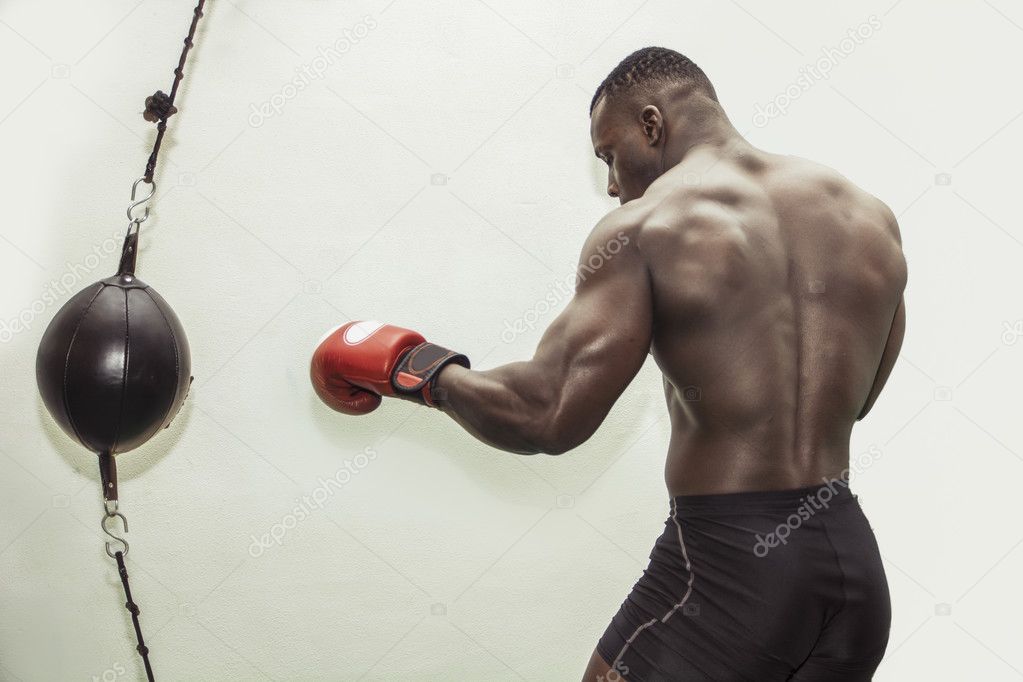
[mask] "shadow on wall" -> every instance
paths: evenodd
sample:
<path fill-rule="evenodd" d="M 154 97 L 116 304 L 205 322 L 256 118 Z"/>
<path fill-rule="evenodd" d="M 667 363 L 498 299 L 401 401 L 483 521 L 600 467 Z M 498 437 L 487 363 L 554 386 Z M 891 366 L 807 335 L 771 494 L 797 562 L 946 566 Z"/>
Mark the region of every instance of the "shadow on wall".
<path fill-rule="evenodd" d="M 190 420 L 192 409 L 192 401 L 186 398 L 179 412 L 172 422 L 139 448 L 116 456 L 119 482 L 123 484 L 138 476 L 142 475 L 174 450 Z M 97 453 L 92 453 L 66 435 L 60 428 L 48 412 L 37 392 L 35 404 L 36 408 L 36 422 L 57 453 L 77 472 L 86 476 L 95 482 L 98 505 L 102 500 L 100 479 Z"/>

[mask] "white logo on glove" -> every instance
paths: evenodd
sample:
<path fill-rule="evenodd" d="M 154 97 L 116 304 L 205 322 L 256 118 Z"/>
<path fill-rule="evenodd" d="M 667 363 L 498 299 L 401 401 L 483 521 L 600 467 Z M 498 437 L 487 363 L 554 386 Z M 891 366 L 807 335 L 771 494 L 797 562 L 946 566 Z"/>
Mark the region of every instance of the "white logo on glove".
<path fill-rule="evenodd" d="M 345 331 L 344 338 L 345 343 L 349 345 L 356 345 L 364 341 L 383 326 L 383 323 L 373 320 L 368 321 L 361 321 L 352 325 Z"/>

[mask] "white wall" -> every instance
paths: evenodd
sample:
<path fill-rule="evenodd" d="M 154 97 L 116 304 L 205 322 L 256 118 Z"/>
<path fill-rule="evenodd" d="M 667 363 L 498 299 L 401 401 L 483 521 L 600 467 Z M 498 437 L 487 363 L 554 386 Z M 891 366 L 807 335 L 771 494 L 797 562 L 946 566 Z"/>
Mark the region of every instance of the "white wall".
<path fill-rule="evenodd" d="M 120 458 L 122 508 L 131 522 L 129 567 L 158 678 L 166 680 L 576 680 L 599 636 L 638 575 L 668 510 L 661 471 L 669 431 L 656 366 L 647 364 L 594 439 L 563 458 L 520 458 L 483 447 L 437 413 L 395 400 L 361 420 L 334 415 L 316 401 L 307 382 L 308 353 L 325 327 L 352 318 L 375 318 L 413 327 L 469 355 L 480 369 L 528 356 L 553 314 L 541 303 L 572 271 L 584 234 L 613 205 L 589 145 L 587 109 L 592 90 L 620 58 L 637 47 L 658 43 L 688 53 L 708 71 L 736 124 L 757 145 L 830 164 L 889 203 L 900 217 L 910 269 L 908 339 L 887 391 L 854 436 L 854 452 L 881 451 L 854 481 L 882 545 L 895 605 L 891 643 L 877 680 L 1012 680 L 1023 674 L 1020 598 L 1023 449 L 1017 381 L 1023 365 L 1018 149 L 1023 141 L 1023 97 L 1015 81 L 1022 51 L 1023 9 L 1011 1 L 869 0 L 859 3 L 630 0 L 483 2 L 213 0 L 204 19 L 162 154 L 154 216 L 144 227 L 139 274 L 171 302 L 190 333 L 196 382 L 181 416 L 151 443 Z M 114 271 L 130 184 L 142 171 L 155 130 L 139 116 L 146 95 L 169 86 L 191 8 L 189 0 L 110 0 L 100 3 L 3 0 L 0 9 L 0 242 L 3 399 L 0 403 L 0 677 L 5 680 L 139 679 L 141 671 L 114 566 L 103 551 L 95 460 L 58 431 L 36 395 L 33 354 L 46 323 L 71 292 Z M 261 552 L 253 544 L 313 494 L 327 499 Z M 322 484 L 361 452 L 374 457 L 339 489 Z M 832 47 L 829 78 L 796 81 Z M 285 89 L 303 68 L 325 68 L 300 93 Z M 535 328 L 517 336 L 504 325 L 540 310 Z M 779 96 L 789 100 L 784 116 L 754 116 Z M 360 34 L 326 65 L 318 50 Z M 252 113 L 276 96 L 284 106 L 268 117 Z M 867 39 L 841 41 L 863 25 Z"/>

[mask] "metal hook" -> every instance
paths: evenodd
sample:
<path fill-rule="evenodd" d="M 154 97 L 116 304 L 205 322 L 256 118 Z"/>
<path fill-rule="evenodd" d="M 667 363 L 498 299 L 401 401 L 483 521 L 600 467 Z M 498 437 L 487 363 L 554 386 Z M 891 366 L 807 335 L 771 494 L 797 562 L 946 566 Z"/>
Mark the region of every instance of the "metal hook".
<path fill-rule="evenodd" d="M 155 182 L 149 182 L 150 188 L 149 194 L 143 198 L 136 200 L 137 188 L 140 182 L 145 182 L 144 176 L 136 180 L 133 184 L 131 194 L 131 203 L 127 210 L 127 216 L 130 222 L 139 224 L 149 218 L 150 206 L 146 205 L 144 213 L 140 218 L 133 215 L 133 209 L 149 201 L 155 193 Z"/>
<path fill-rule="evenodd" d="M 129 550 L 129 544 L 125 539 L 114 534 L 107 527 L 107 521 L 115 517 L 119 517 L 122 523 L 124 532 L 128 533 L 128 524 L 126 519 L 122 513 L 116 511 L 112 513 L 109 512 L 105 514 L 101 522 L 103 532 L 110 537 L 123 545 L 122 555 L 126 555 Z M 107 554 L 112 558 L 116 558 L 114 553 L 111 549 L 111 544 L 108 540 L 105 544 Z"/>

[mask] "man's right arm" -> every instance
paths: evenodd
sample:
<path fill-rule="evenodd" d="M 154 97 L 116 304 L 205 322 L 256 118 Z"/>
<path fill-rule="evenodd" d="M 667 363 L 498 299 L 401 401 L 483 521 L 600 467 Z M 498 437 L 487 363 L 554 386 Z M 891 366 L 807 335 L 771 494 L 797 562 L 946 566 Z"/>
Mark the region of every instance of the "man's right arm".
<path fill-rule="evenodd" d="M 857 421 L 862 420 L 871 409 L 890 375 L 900 351 L 904 337 L 906 324 L 905 303 L 903 295 L 898 305 L 875 379 L 862 410 L 858 416 Z"/>
<path fill-rule="evenodd" d="M 906 328 L 906 317 L 904 292 L 907 280 L 906 262 L 902 252 L 902 242 L 900 229 L 896 217 L 889 207 L 880 201 L 881 210 L 888 225 L 889 233 L 898 246 L 898 268 L 897 283 L 900 299 L 895 311 L 887 340 L 874 381 L 867 398 L 856 420 L 861 421 L 870 410 L 884 387 L 892 371 L 902 346 Z"/>

